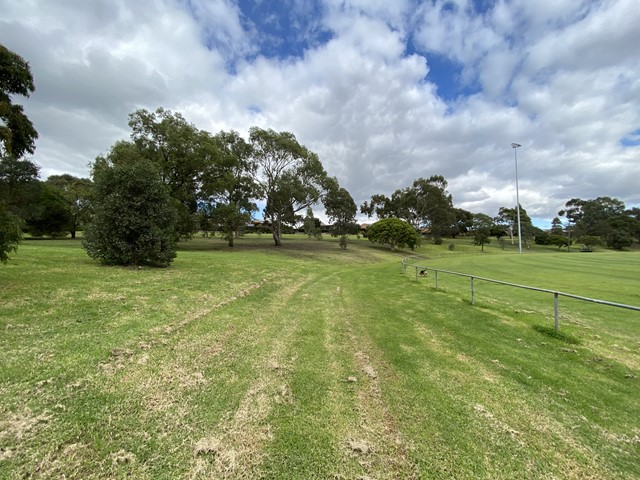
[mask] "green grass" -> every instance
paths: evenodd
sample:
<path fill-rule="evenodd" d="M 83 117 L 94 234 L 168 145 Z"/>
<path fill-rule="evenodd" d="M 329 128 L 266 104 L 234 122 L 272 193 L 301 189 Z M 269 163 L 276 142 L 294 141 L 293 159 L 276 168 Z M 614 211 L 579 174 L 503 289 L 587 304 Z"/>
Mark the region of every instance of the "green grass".
<path fill-rule="evenodd" d="M 634 252 L 569 253 L 537 248 L 520 255 L 493 246 L 482 254 L 467 241 L 457 240 L 455 250 L 426 243 L 415 252 L 392 253 L 360 239 L 341 252 L 335 239 L 313 240 L 289 235 L 278 249 L 267 235 L 240 240 L 232 250 L 218 239 L 198 239 L 181 244 L 176 262 L 169 269 L 103 267 L 87 258 L 78 241 L 25 241 L 7 266 L 0 267 L 0 478 L 492 478 L 640 478 L 640 313 L 561 298 L 561 333 L 553 331 L 553 297 L 476 281 L 476 305 L 470 304 L 468 279 L 442 275 L 436 291 L 433 274 L 416 280 L 411 270 L 401 275 L 401 257 L 414 253 L 422 257 L 414 261 L 434 267 L 635 305 L 638 301 L 640 255 Z"/>

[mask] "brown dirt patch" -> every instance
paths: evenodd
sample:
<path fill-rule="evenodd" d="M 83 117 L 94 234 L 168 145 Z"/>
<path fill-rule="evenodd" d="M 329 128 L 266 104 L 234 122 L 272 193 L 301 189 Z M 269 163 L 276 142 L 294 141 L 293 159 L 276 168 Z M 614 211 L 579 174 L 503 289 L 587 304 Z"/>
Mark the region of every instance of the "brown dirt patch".
<path fill-rule="evenodd" d="M 12 438 L 20 442 L 26 437 L 35 433 L 42 428 L 53 418 L 53 414 L 47 411 L 39 414 L 35 414 L 28 408 L 19 413 L 10 413 L 6 419 L 0 421 L 0 441 Z"/>

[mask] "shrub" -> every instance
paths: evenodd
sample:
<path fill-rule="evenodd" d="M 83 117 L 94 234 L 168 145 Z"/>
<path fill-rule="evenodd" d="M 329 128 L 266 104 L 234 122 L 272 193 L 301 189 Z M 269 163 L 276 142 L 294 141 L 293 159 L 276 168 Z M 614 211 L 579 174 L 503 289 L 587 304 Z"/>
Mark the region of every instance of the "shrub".
<path fill-rule="evenodd" d="M 162 267 L 167 267 L 175 257 L 175 211 L 170 197 L 155 166 L 149 162 L 139 159 L 132 162 L 113 165 L 102 164 L 100 168 L 94 168 L 94 178 L 95 198 L 93 206 L 94 210 L 91 221 L 85 230 L 84 247 L 90 257 L 98 259 L 107 264 L 124 265 L 137 265 L 144 264 Z"/>
<path fill-rule="evenodd" d="M 370 226 L 368 230 L 368 238 L 370 242 L 377 243 L 386 244 L 390 246 L 392 250 L 399 248 L 409 247 L 413 250 L 419 243 L 419 236 L 415 229 L 407 222 L 397 218 L 388 218 L 379 221 Z"/>

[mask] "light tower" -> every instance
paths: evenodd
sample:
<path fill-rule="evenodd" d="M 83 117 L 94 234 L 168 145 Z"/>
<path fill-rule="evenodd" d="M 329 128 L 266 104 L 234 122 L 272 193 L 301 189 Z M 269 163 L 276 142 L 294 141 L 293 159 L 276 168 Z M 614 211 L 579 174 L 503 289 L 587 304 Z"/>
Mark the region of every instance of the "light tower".
<path fill-rule="evenodd" d="M 521 255 L 522 252 L 521 230 L 520 211 L 519 195 L 518 176 L 517 151 L 517 148 L 521 147 L 521 145 L 517 143 L 511 143 L 511 147 L 514 149 L 515 167 L 516 189 L 517 213 L 518 235 L 518 250 Z"/>

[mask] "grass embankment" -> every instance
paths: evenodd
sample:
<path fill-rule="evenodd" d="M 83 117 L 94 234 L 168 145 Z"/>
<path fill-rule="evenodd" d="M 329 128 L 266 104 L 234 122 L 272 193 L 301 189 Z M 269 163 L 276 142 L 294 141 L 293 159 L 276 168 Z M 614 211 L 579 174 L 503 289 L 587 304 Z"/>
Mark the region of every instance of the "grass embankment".
<path fill-rule="evenodd" d="M 184 244 L 172 268 L 163 270 L 103 267 L 88 259 L 76 241 L 25 242 L 8 266 L 0 268 L 0 478 L 320 478 L 640 478 L 640 350 L 638 313 L 561 300 L 561 336 L 552 335 L 552 299 L 488 284 L 476 287 L 476 306 L 468 301 L 468 282 L 442 277 L 437 291 L 432 276 L 418 279 L 400 273 L 400 255 L 354 241 L 344 253 L 330 240 L 287 239 L 279 250 L 266 238 L 241 240 L 233 251 L 216 240 L 197 240 Z M 548 254 L 511 255 L 495 249 L 493 255 L 479 255 L 460 242 L 454 252 L 428 244 L 419 251 L 431 266 L 637 305 L 639 255 L 634 253 Z"/>

